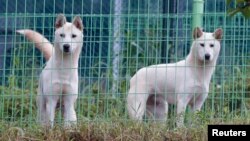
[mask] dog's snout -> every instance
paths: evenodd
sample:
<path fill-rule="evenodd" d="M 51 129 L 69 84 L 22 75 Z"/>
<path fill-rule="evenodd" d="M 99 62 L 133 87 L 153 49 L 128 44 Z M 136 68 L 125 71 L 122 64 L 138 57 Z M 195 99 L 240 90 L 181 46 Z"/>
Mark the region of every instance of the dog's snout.
<path fill-rule="evenodd" d="M 210 60 L 210 54 L 205 54 L 205 60 Z"/>
<path fill-rule="evenodd" d="M 68 44 L 64 44 L 63 47 L 64 52 L 69 52 L 70 50 L 70 45 Z"/>

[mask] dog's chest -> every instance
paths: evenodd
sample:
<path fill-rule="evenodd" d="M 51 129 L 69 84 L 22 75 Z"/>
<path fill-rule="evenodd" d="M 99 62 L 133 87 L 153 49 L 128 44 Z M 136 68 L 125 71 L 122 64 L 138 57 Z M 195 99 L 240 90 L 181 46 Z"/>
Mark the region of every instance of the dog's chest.
<path fill-rule="evenodd" d="M 53 61 L 53 60 L 57 60 L 53 58 L 51 62 L 51 59 L 47 64 L 46 69 L 45 67 L 46 75 L 51 75 L 49 76 L 53 79 L 51 80 L 61 80 L 62 82 L 65 81 L 70 81 L 76 77 L 77 77 L 78 73 L 77 71 L 77 67 L 74 67 L 72 64 L 72 62 L 69 62 L 66 60 L 62 62 L 63 61 Z"/>
<path fill-rule="evenodd" d="M 78 76 L 77 71 L 76 69 L 57 69 L 53 71 L 51 71 L 52 75 L 50 76 L 52 76 L 52 80 L 54 83 L 69 84 L 74 83 L 77 79 Z"/>
<path fill-rule="evenodd" d="M 42 76 L 43 76 L 44 83 L 47 83 L 49 85 L 53 85 L 54 88 L 57 84 L 58 85 L 61 87 L 65 87 L 79 83 L 78 82 L 78 73 L 77 69 L 67 68 L 45 68 L 47 69 L 43 70 Z"/>
<path fill-rule="evenodd" d="M 77 86 L 77 82 L 76 80 L 71 78 L 71 79 L 67 77 L 59 77 L 52 79 L 50 88 L 54 90 L 53 91 L 57 93 L 66 94 L 70 92 Z"/>

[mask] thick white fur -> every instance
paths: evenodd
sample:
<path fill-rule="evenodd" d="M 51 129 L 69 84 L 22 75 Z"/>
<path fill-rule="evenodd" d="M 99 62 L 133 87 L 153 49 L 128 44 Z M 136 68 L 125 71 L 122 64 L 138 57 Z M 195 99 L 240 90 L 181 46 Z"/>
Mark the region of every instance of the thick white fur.
<path fill-rule="evenodd" d="M 201 28 L 196 28 L 193 33 L 194 37 L 190 52 L 184 61 L 182 60 L 176 63 L 154 65 L 142 68 L 131 78 L 130 83 L 130 88 L 128 94 L 127 101 L 127 105 L 128 111 L 130 118 L 137 120 L 142 120 L 144 115 L 154 118 L 155 120 L 159 120 L 163 121 L 167 119 L 168 108 L 168 104 L 177 104 L 177 112 L 179 119 L 176 126 L 182 126 L 184 121 L 183 115 L 185 112 L 187 105 L 190 105 L 193 111 L 200 110 L 202 106 L 208 95 L 209 89 L 209 84 L 216 65 L 216 63 L 220 50 L 220 42 L 222 35 L 222 29 L 218 29 L 213 33 L 202 32 Z M 210 57 L 205 60 L 205 55 Z M 204 47 L 201 46 L 203 43 Z"/>
<path fill-rule="evenodd" d="M 36 47 L 42 51 L 47 61 L 46 65 L 42 72 L 40 76 L 37 100 L 38 112 L 38 120 L 41 124 L 46 126 L 48 125 L 53 126 L 54 122 L 55 111 L 58 103 L 61 104 L 64 116 L 65 126 L 69 126 L 72 123 L 76 123 L 77 119 L 74 104 L 78 96 L 78 62 L 83 43 L 83 26 L 80 17 L 76 16 L 72 23 L 66 22 L 66 18 L 60 14 L 57 18 L 56 22 L 56 26 L 54 46 L 42 35 L 32 30 L 18 30 L 18 32 L 26 36 L 30 40 L 36 43 Z M 64 48 L 65 44 L 69 44 L 69 48 L 66 52 Z"/>

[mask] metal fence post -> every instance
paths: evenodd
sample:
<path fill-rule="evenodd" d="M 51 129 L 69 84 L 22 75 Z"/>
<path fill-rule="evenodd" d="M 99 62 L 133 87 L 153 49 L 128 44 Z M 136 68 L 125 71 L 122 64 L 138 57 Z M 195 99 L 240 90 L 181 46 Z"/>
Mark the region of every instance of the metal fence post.
<path fill-rule="evenodd" d="M 204 0 L 193 0 L 192 16 L 192 29 L 193 29 L 198 26 L 201 27 L 203 25 L 203 21 L 204 5 Z"/>

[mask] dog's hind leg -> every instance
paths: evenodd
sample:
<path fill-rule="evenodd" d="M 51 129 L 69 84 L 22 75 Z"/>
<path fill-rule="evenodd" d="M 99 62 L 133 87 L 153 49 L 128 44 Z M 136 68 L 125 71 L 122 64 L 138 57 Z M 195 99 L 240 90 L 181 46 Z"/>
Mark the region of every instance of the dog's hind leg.
<path fill-rule="evenodd" d="M 135 120 L 139 120 L 141 121 L 146 110 L 146 102 L 148 98 L 148 93 L 146 89 L 146 88 L 137 86 L 139 87 L 131 87 L 128 94 L 127 101 L 127 105 L 128 111 L 130 118 L 134 119 Z"/>
<path fill-rule="evenodd" d="M 167 120 L 168 108 L 168 104 L 165 100 L 164 96 L 162 95 L 152 94 L 150 95 L 149 96 L 147 102 L 146 111 L 146 115 L 148 118 L 152 118 L 157 121 L 165 121 Z"/>

